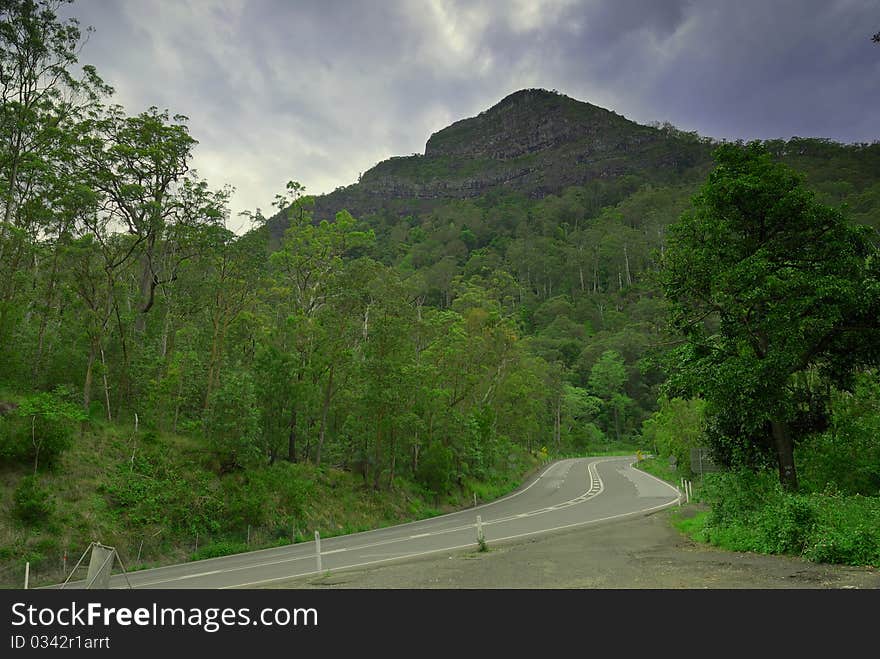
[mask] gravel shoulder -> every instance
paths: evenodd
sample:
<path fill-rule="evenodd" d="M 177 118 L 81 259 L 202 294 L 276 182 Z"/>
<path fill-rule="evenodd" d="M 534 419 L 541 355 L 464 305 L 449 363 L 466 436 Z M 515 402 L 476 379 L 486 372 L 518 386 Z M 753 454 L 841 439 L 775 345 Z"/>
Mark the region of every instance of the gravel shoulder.
<path fill-rule="evenodd" d="M 440 553 L 429 557 L 276 582 L 267 587 L 298 589 L 717 589 L 880 589 L 880 570 L 875 568 L 844 566 L 811 563 L 798 558 L 726 551 L 692 541 L 672 527 L 671 514 L 694 514 L 695 506 L 662 510 L 652 514 L 521 541 L 490 545 L 488 552 L 466 551 Z"/>

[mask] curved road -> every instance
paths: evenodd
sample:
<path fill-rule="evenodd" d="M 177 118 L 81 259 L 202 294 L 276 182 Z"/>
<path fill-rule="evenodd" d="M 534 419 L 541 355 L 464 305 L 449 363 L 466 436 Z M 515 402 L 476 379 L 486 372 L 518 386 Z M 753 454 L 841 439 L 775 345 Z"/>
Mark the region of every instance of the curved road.
<path fill-rule="evenodd" d="M 492 544 L 654 511 L 676 504 L 682 494 L 673 486 L 632 467 L 633 457 L 566 459 L 550 464 L 514 493 L 490 503 L 450 514 L 386 528 L 321 540 L 321 571 L 338 570 L 415 557 L 440 552 L 477 547 L 477 515 L 481 518 L 482 531 L 487 544 Z M 277 581 L 318 573 L 315 541 L 134 572 L 112 577 L 111 586 L 117 588 L 249 588 Z M 66 588 L 82 587 L 82 582 L 67 584 Z"/>

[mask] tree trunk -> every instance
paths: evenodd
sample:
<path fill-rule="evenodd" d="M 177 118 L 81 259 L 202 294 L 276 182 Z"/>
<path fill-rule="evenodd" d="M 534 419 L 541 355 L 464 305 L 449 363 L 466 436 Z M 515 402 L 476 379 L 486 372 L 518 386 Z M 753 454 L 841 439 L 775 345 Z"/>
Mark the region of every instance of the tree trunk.
<path fill-rule="evenodd" d="M 324 444 L 327 418 L 329 406 L 332 394 L 332 387 L 334 371 L 334 366 L 331 365 L 328 376 L 328 381 L 325 390 L 319 436 L 316 452 L 315 465 L 320 467 L 322 449 Z"/>
<path fill-rule="evenodd" d="M 784 488 L 789 491 L 796 491 L 798 488 L 798 482 L 793 454 L 793 444 L 788 423 L 776 421 L 771 421 L 771 428 L 774 446 L 776 450 L 780 482 Z"/>
<path fill-rule="evenodd" d="M 389 490 L 393 488 L 393 482 L 395 475 L 396 458 L 395 451 L 395 438 L 393 424 L 390 430 L 389 441 L 390 471 L 389 480 Z"/>
<path fill-rule="evenodd" d="M 414 442 L 412 448 L 412 473 L 414 477 L 418 470 L 419 458 L 420 446 L 419 442 L 418 433 L 416 433 Z"/>
<path fill-rule="evenodd" d="M 179 372 L 178 377 L 178 385 L 173 422 L 173 432 L 177 433 L 179 414 L 182 402 L 183 374 Z"/>
<path fill-rule="evenodd" d="M 381 426 L 384 414 L 380 412 L 377 417 L 376 428 L 375 459 L 373 481 L 373 488 L 377 490 L 379 487 L 381 456 Z"/>
<path fill-rule="evenodd" d="M 561 397 L 557 402 L 555 411 L 554 426 L 554 438 L 557 451 L 560 451 L 561 447 L 561 408 L 562 404 Z"/>
<path fill-rule="evenodd" d="M 107 416 L 108 422 L 112 422 L 109 388 L 107 374 L 107 369 L 104 350 L 101 346 L 100 351 L 102 367 L 102 375 L 105 399 L 107 410 Z"/>
<path fill-rule="evenodd" d="M 289 424 L 288 453 L 287 458 L 289 462 L 297 462 L 296 451 L 296 434 L 297 412 L 295 405 L 291 412 L 291 416 Z"/>
<path fill-rule="evenodd" d="M 135 333 L 140 334 L 145 333 L 146 315 L 152 305 L 153 277 L 149 255 L 145 253 L 141 258 L 141 274 L 139 283 L 140 301 L 138 312 L 135 317 Z M 150 250 L 151 244 L 148 248 Z"/>
<path fill-rule="evenodd" d="M 59 254 L 58 256 L 59 249 L 57 245 L 53 255 L 53 263 L 46 298 L 46 305 L 41 316 L 38 338 L 37 354 L 33 364 L 32 377 L 35 383 L 38 381 L 41 369 L 44 347 L 44 338 L 48 322 L 48 318 L 52 305 L 57 277 Z"/>
<path fill-rule="evenodd" d="M 93 371 L 93 366 L 96 356 L 95 342 L 92 339 L 91 343 L 84 385 L 83 400 L 84 410 L 87 414 L 88 412 L 91 400 L 91 390 Z"/>
<path fill-rule="evenodd" d="M 314 419 L 310 418 L 307 425 L 307 429 L 305 445 L 304 449 L 301 455 L 302 459 L 306 462 L 309 462 L 310 458 L 311 439 L 312 437 L 314 425 Z"/>

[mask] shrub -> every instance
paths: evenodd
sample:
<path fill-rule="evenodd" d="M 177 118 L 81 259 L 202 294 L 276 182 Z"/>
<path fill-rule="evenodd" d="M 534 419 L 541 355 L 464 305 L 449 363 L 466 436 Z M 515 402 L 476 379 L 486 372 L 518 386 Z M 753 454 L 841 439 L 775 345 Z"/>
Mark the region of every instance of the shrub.
<path fill-rule="evenodd" d="M 814 491 L 824 491 L 829 484 L 843 493 L 870 496 L 880 496 L 880 386 L 874 374 L 866 374 L 857 381 L 854 394 L 837 392 L 833 400 L 831 426 L 828 431 L 810 437 L 798 450 L 796 455 L 802 488 Z"/>
<path fill-rule="evenodd" d="M 35 476 L 25 476 L 21 481 L 15 491 L 13 497 L 12 516 L 27 525 L 36 526 L 47 521 L 54 509 L 54 503 L 49 492 L 41 487 Z"/>
<path fill-rule="evenodd" d="M 61 387 L 51 393 L 43 392 L 25 398 L 13 414 L 5 416 L 0 427 L 0 461 L 32 463 L 35 468 L 49 466 L 69 447 L 75 433 L 77 423 L 85 420 L 86 416 L 78 406 L 67 399 L 67 391 Z"/>
<path fill-rule="evenodd" d="M 451 487 L 453 472 L 453 454 L 451 449 L 436 441 L 428 447 L 421 456 L 417 477 L 418 481 L 437 495 L 442 495 L 448 493 Z"/>
<path fill-rule="evenodd" d="M 702 531 L 713 544 L 735 551 L 755 551 L 763 553 L 801 555 L 811 561 L 858 565 L 880 565 L 880 500 L 875 497 L 849 496 L 833 490 L 817 493 L 790 493 L 783 490 L 774 471 L 754 472 L 745 471 L 706 475 L 702 495 L 711 507 Z"/>
<path fill-rule="evenodd" d="M 779 491 L 771 504 L 762 511 L 761 518 L 761 530 L 772 553 L 801 554 L 809 543 L 816 517 L 814 506 L 807 496 L 787 495 Z"/>
<path fill-rule="evenodd" d="M 230 555 L 245 552 L 249 549 L 245 543 L 226 541 L 213 542 L 200 548 L 191 555 L 190 560 L 194 561 Z"/>

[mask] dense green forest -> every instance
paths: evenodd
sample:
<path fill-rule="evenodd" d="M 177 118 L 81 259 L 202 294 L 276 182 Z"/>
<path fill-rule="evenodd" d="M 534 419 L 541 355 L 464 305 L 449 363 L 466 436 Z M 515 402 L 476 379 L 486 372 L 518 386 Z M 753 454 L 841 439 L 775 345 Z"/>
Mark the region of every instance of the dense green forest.
<path fill-rule="evenodd" d="M 239 236 L 226 227 L 231 189 L 204 181 L 191 168 L 197 142 L 183 117 L 154 107 L 132 116 L 111 102 L 113 91 L 94 69 L 76 62 L 83 31 L 54 15 L 51 2 L 7 2 L 0 32 L 0 212 L 0 450 L 0 558 L 6 566 L 54 561 L 62 551 L 82 551 L 97 534 L 140 558 L 155 560 L 212 539 L 214 552 L 236 550 L 252 527 L 266 530 L 264 542 L 289 541 L 322 523 L 338 532 L 428 514 L 442 506 L 502 492 L 547 456 L 643 449 L 687 463 L 689 447 L 709 443 L 727 466 L 755 470 L 778 464 L 762 423 L 779 416 L 790 426 L 802 497 L 827 490 L 869 498 L 876 521 L 880 476 L 880 403 L 875 354 L 855 349 L 877 341 L 877 231 L 880 226 L 880 143 L 847 145 L 810 137 L 731 146 L 666 125 L 638 126 L 617 116 L 599 121 L 594 157 L 573 174 L 541 148 L 581 149 L 586 138 L 561 134 L 558 145 L 520 145 L 494 156 L 464 148 L 479 142 L 460 121 L 431 140 L 426 155 L 386 161 L 353 185 L 316 199 L 295 181 L 277 195 L 270 219 L 254 208 L 250 230 Z M 807 361 L 772 380 L 794 394 L 750 425 L 718 403 L 735 389 L 742 400 L 763 395 L 759 387 L 740 389 L 742 371 L 712 392 L 698 386 L 714 363 L 681 351 L 752 315 L 754 299 L 721 287 L 703 310 L 694 303 L 711 268 L 736 263 L 736 254 L 724 254 L 725 234 L 697 261 L 685 227 L 728 211 L 717 198 L 719 163 L 751 148 L 766 181 L 797 192 L 805 215 L 841 228 L 838 243 L 804 256 L 832 267 L 845 251 L 859 288 L 848 309 L 832 303 L 845 284 L 823 278 L 823 315 L 802 308 L 801 340 L 855 312 L 866 333 L 833 345 L 823 339 Z M 597 109 L 554 93 L 531 89 L 514 125 L 526 124 L 549 103 L 575 121 L 593 122 Z M 786 289 L 774 270 L 772 295 L 800 295 L 814 280 Z M 877 547 L 856 559 L 827 552 L 820 559 L 878 561 Z M 682 320 L 687 310 L 703 313 L 699 333 Z M 529 169 L 521 187 L 502 183 L 522 167 Z M 732 334 L 724 350 L 737 352 L 749 339 Z M 727 318 L 720 307 L 744 304 L 741 316 Z M 751 270 L 719 277 L 749 278 Z M 492 123 L 490 110 L 476 129 Z"/>

